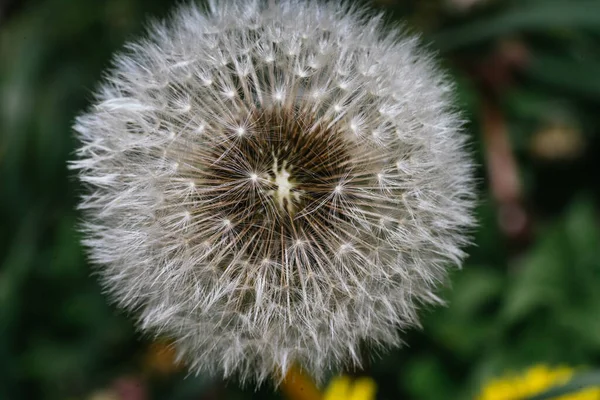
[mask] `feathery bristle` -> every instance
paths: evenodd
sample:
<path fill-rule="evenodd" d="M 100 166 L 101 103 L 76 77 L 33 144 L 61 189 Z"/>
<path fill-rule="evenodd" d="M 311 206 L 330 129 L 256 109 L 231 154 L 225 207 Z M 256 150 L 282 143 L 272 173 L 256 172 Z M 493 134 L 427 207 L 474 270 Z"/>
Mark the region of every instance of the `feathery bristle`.
<path fill-rule="evenodd" d="M 383 347 L 400 344 L 399 330 L 418 324 L 417 311 L 421 304 L 442 302 L 434 293 L 451 266 L 461 266 L 474 200 L 471 163 L 466 151 L 461 119 L 452 105 L 452 86 L 413 36 L 394 30 L 385 35 L 381 20 L 354 6 L 285 0 L 276 5 L 258 1 L 213 1 L 207 11 L 192 5 L 181 7 L 168 23 L 157 23 L 149 29 L 147 38 L 128 45 L 127 51 L 119 55 L 100 88 L 95 106 L 77 119 L 75 127 L 82 144 L 72 165 L 88 189 L 79 206 L 84 211 L 84 242 L 108 292 L 120 306 L 138 313 L 141 330 L 173 337 L 180 355 L 193 370 L 262 381 L 297 362 L 320 380 L 328 369 L 360 364 L 359 343 Z"/>

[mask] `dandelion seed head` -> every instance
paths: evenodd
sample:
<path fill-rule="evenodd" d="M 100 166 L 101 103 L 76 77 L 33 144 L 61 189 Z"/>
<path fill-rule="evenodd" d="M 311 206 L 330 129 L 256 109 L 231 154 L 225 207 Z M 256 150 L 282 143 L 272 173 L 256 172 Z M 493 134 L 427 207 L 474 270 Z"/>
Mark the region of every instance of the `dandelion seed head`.
<path fill-rule="evenodd" d="M 206 9 L 191 5 L 181 7 L 168 22 L 154 24 L 142 40 L 129 44 L 118 56 L 97 93 L 95 106 L 77 118 L 75 129 L 81 142 L 72 165 L 87 188 L 79 206 L 84 215 L 84 243 L 110 297 L 122 307 L 137 314 L 142 331 L 173 337 L 180 358 L 193 370 L 260 382 L 297 363 L 321 380 L 330 369 L 360 365 L 360 343 L 379 348 L 400 345 L 400 331 L 418 325 L 417 312 L 422 305 L 441 302 L 435 291 L 446 279 L 448 270 L 462 263 L 474 199 L 471 167 L 460 118 L 453 105 L 451 84 L 415 38 L 398 29 L 391 32 L 370 12 L 346 3 L 283 0 L 279 2 L 214 0 Z"/>

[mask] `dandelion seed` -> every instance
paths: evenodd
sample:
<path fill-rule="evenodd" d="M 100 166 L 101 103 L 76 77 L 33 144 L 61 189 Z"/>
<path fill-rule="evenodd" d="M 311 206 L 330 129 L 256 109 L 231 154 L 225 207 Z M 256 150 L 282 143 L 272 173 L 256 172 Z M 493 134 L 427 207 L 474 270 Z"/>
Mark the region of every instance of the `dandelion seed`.
<path fill-rule="evenodd" d="M 399 30 L 385 33 L 380 18 L 371 18 L 368 11 L 350 5 L 283 0 L 279 2 L 214 0 L 207 11 L 192 5 L 182 7 L 169 22 L 151 27 L 147 37 L 116 57 L 114 66 L 98 92 L 96 106 L 78 118 L 75 126 L 81 145 L 72 164 L 87 190 L 79 206 L 84 214 L 84 242 L 109 294 L 122 307 L 137 313 L 141 330 L 172 337 L 179 357 L 193 370 L 260 381 L 280 374 L 295 362 L 321 381 L 328 370 L 360 364 L 360 343 L 386 348 L 400 344 L 399 331 L 418 324 L 418 307 L 440 301 L 435 290 L 446 278 L 448 269 L 461 265 L 474 200 L 471 163 L 466 151 L 461 119 L 452 105 L 451 85 L 414 38 Z"/>

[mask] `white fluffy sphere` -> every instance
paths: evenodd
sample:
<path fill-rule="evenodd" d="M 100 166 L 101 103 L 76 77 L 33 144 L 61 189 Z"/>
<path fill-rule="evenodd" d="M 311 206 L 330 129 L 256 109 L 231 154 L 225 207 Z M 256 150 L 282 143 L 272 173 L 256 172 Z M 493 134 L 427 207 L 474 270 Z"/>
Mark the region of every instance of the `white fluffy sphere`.
<path fill-rule="evenodd" d="M 452 104 L 452 87 L 416 39 L 398 30 L 385 32 L 379 17 L 348 5 L 291 0 L 271 1 L 213 2 L 206 10 L 192 5 L 181 7 L 168 22 L 151 26 L 145 39 L 130 44 L 116 59 L 98 92 L 95 105 L 77 119 L 75 129 L 82 144 L 72 165 L 87 188 L 80 205 L 84 215 L 85 244 L 108 292 L 119 305 L 138 314 L 140 330 L 173 337 L 179 354 L 193 370 L 261 381 L 298 363 L 319 380 L 328 369 L 360 364 L 359 343 L 383 347 L 399 344 L 399 330 L 418 324 L 417 311 L 422 304 L 441 302 L 434 290 L 446 278 L 449 267 L 461 265 L 467 229 L 472 225 L 473 190 L 472 171 L 459 118 Z"/>

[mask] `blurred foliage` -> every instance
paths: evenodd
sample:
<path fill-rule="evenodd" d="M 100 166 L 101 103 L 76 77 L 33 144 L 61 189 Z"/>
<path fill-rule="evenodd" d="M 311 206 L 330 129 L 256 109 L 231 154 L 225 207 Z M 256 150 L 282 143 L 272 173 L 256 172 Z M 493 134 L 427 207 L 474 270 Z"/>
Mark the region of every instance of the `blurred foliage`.
<path fill-rule="evenodd" d="M 423 311 L 423 330 L 405 332 L 406 347 L 374 357 L 363 373 L 376 379 L 378 399 L 471 399 L 490 378 L 540 363 L 551 365 L 600 366 L 600 222 L 599 218 L 600 116 L 600 0 L 379 0 L 373 4 L 395 18 L 406 20 L 410 30 L 421 31 L 456 80 L 459 101 L 465 113 L 479 169 L 481 199 L 478 214 L 479 222 L 466 268 L 453 274 L 446 296 L 449 307 Z M 257 391 L 238 388 L 235 384 L 190 376 L 156 358 L 150 339 L 135 333 L 131 319 L 108 304 L 86 262 L 76 229 L 78 214 L 74 208 L 80 187 L 65 166 L 76 144 L 70 129 L 74 116 L 89 104 L 91 93 L 113 54 L 124 42 L 140 34 L 148 17 L 165 17 L 172 3 L 165 0 L 5 0 L 0 6 L 0 399 L 216 399 L 282 398 L 269 387 Z M 515 235 L 506 230 L 503 202 L 494 188 L 493 172 L 486 162 L 495 149 L 487 147 L 483 104 L 490 99 L 506 129 L 521 184 L 516 199 L 529 224 L 527 234 Z"/>

